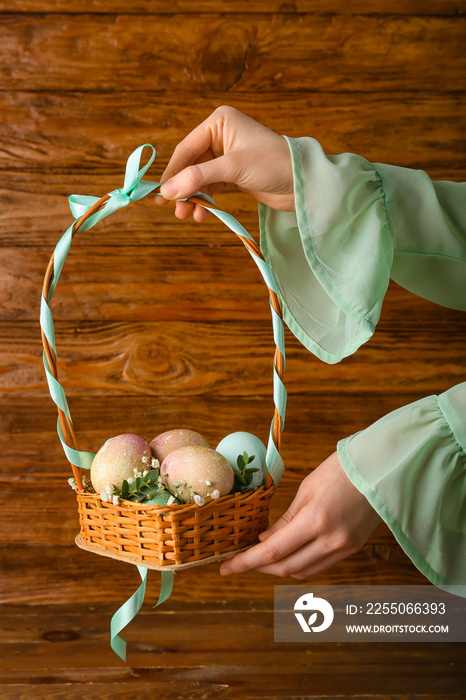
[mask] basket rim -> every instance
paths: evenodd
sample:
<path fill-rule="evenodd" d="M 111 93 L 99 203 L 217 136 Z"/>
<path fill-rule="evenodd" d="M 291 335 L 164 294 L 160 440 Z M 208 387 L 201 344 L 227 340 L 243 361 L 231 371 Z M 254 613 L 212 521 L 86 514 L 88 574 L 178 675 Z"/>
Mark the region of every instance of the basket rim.
<path fill-rule="evenodd" d="M 127 499 L 119 498 L 117 506 L 110 501 L 102 501 L 100 494 L 78 489 L 76 493 L 78 499 L 91 501 L 94 500 L 98 501 L 108 508 L 118 508 L 129 511 L 143 510 L 156 513 L 187 512 L 194 512 L 222 506 L 227 502 L 232 501 L 243 503 L 253 500 L 259 495 L 263 495 L 274 494 L 276 487 L 274 483 L 268 486 L 264 484 L 242 492 L 230 493 L 216 499 L 210 498 L 206 499 L 205 503 L 201 506 L 196 503 L 185 503 L 168 505 L 154 504 L 148 504 L 143 502 L 131 501 Z"/>

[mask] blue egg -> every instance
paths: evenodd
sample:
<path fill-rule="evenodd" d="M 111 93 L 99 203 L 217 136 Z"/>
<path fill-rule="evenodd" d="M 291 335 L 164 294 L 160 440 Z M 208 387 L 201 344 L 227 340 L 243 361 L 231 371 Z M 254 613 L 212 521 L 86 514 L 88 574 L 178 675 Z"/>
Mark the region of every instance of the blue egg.
<path fill-rule="evenodd" d="M 231 434 L 222 439 L 216 448 L 216 451 L 223 455 L 229 462 L 234 469 L 235 473 L 239 473 L 237 462 L 237 458 L 245 452 L 250 456 L 254 456 L 254 460 L 248 464 L 248 467 L 258 468 L 260 470 L 253 473 L 251 482 L 248 488 L 253 488 L 264 484 L 267 470 L 266 465 L 266 448 L 263 442 L 253 434 L 246 432 L 239 431 Z"/>

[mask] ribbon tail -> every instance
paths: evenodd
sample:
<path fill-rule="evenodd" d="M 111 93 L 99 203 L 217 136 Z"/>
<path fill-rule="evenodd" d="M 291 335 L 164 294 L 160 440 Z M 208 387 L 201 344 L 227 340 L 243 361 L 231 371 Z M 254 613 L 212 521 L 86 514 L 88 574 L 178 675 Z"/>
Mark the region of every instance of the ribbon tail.
<path fill-rule="evenodd" d="M 112 618 L 110 627 L 111 631 L 111 646 L 114 652 L 124 661 L 126 661 L 126 642 L 119 636 L 119 632 L 127 626 L 132 621 L 139 611 L 144 601 L 147 578 L 147 567 L 137 566 L 140 575 L 142 580 L 141 584 L 134 594 L 116 611 Z"/>
<path fill-rule="evenodd" d="M 126 642 L 118 635 L 136 616 L 143 604 L 145 595 L 148 569 L 142 566 L 137 566 L 142 582 L 137 590 L 116 612 L 112 618 L 110 627 L 111 631 L 111 647 L 116 654 L 124 661 L 126 661 Z M 161 571 L 161 587 L 158 601 L 154 607 L 156 607 L 166 601 L 170 596 L 172 592 L 174 579 L 174 571 Z"/>
<path fill-rule="evenodd" d="M 161 587 L 158 602 L 153 606 L 154 608 L 166 601 L 170 596 L 172 592 L 173 588 L 174 580 L 174 571 L 161 571 Z"/>

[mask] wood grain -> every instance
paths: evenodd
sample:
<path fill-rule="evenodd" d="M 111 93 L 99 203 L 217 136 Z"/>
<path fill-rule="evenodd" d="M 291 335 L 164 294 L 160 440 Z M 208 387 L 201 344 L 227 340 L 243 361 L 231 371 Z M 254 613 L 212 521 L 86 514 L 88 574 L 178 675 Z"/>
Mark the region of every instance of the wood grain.
<path fill-rule="evenodd" d="M 182 698 L 290 698 L 290 686 L 295 690 L 294 696 L 314 699 L 339 697 L 416 700 L 452 700 L 463 697 L 464 650 L 461 644 L 409 644 L 413 662 L 407 663 L 407 644 L 370 644 L 278 643 L 272 640 L 272 610 L 239 612 L 230 608 L 213 615 L 203 608 L 178 615 L 145 609 L 125 632 L 132 664 L 115 663 L 106 641 L 108 621 L 112 612 L 111 606 L 84 604 L 77 609 L 64 605 L 50 605 L 40 610 L 19 605 L 10 607 L 3 621 L 7 642 L 2 649 L 8 660 L 3 676 L 5 698 L 51 698 L 152 698 L 156 695 L 168 700 Z M 223 650 L 227 635 L 219 636 L 223 620 L 234 641 L 234 650 Z M 187 627 L 199 630 L 199 641 L 193 642 L 186 633 Z M 379 679 L 389 665 L 390 675 L 381 689 Z M 52 674 L 46 661 L 52 653 L 57 660 Z M 14 629 L 24 630 L 24 639 L 14 639 Z M 24 677 L 30 677 L 35 685 L 26 687 Z M 262 657 L 267 662 L 266 672 L 258 661 Z M 348 696 L 348 677 L 353 689 Z M 246 617 L 249 623 L 245 635 L 244 622 Z M 298 678 L 294 668 L 301 669 Z"/>
<path fill-rule="evenodd" d="M 172 396 L 154 398 L 150 396 L 121 396 L 116 400 L 103 396 L 90 397 L 84 392 L 79 396 L 71 396 L 69 402 L 80 448 L 95 453 L 109 437 L 126 432 L 134 432 L 150 439 L 160 433 L 175 427 L 189 427 L 204 433 L 213 446 L 229 433 L 239 431 L 252 432 L 267 443 L 273 408 L 271 397 L 253 396 L 235 398 L 207 395 L 194 397 Z M 411 383 L 405 382 L 403 393 L 392 391 L 359 392 L 358 387 L 342 401 L 332 393 L 326 391 L 325 382 L 317 382 L 312 394 L 289 397 L 283 436 L 282 455 L 287 469 L 279 486 L 288 484 L 295 491 L 303 477 L 334 451 L 338 440 L 366 427 L 391 411 L 423 397 L 423 393 L 414 391 Z M 6 481 L 32 483 L 58 477 L 65 479 L 72 475 L 56 433 L 56 409 L 50 398 L 37 393 L 23 398 L 10 396 L 2 405 L 3 409 L 0 413 L 0 467 L 2 479 Z"/>
<path fill-rule="evenodd" d="M 58 239 L 72 222 L 66 199 L 71 192 L 99 196 L 121 186 L 127 157 L 140 143 L 153 142 L 159 155 L 147 177 L 158 180 L 177 142 L 220 104 L 231 104 L 281 134 L 317 137 L 328 154 L 354 152 L 369 160 L 425 170 L 433 179 L 465 180 L 465 0 L 374 0 L 370 3 L 330 0 L 228 0 L 222 1 L 86 0 L 0 0 L 0 448 L 0 618 L 1 696 L 4 700 L 123 698 L 328 698 L 399 700 L 451 700 L 464 696 L 466 674 L 464 644 L 280 644 L 273 641 L 273 585 L 297 582 L 255 572 L 222 578 L 215 564 L 177 574 L 172 598 L 155 611 L 161 577 L 150 574 L 145 606 L 123 635 L 128 641 L 128 664 L 115 657 L 108 644 L 110 617 L 139 584 L 136 568 L 82 551 L 72 544 L 78 528 L 75 495 L 66 483 L 71 472 L 56 433 L 56 409 L 49 396 L 43 372 L 38 318 L 40 291 L 45 265 Z M 173 427 L 189 426 L 205 434 L 214 446 L 231 431 L 245 430 L 267 440 L 272 414 L 272 343 L 270 313 L 265 285 L 240 241 L 212 216 L 203 225 L 176 221 L 172 207 L 157 208 L 150 198 L 114 215 L 95 229 L 76 238 L 53 302 L 60 365 L 80 448 L 95 452 L 110 436 L 131 431 L 150 437 Z M 282 451 L 286 469 L 271 505 L 270 522 L 276 522 L 292 501 L 303 478 L 335 449 L 336 443 L 393 410 L 464 380 L 464 338 L 466 315 L 429 304 L 391 283 L 376 334 L 356 355 L 331 368 L 315 359 L 287 332 L 286 384 L 289 392 Z M 408 584 L 428 582 L 401 549 L 386 525 L 380 524 L 361 551 L 309 580 L 309 584 Z M 230 186 L 215 198 L 258 239 L 257 202 Z"/>
<path fill-rule="evenodd" d="M 278 102 L 273 94 L 195 94 L 187 100 L 185 95 L 158 95 L 150 91 L 87 95 L 80 92 L 0 92 L 0 111 L 2 115 L 2 128 L 0 134 L 0 170 L 16 171 L 13 180 L 3 177 L 0 182 L 14 192 L 25 172 L 43 172 L 46 177 L 41 190 L 51 195 L 52 173 L 63 176 L 63 192 L 68 196 L 78 187 L 88 187 L 89 193 L 100 195 L 121 185 L 127 157 L 139 145 L 150 141 L 157 149 L 157 158 L 146 178 L 158 181 L 179 139 L 209 115 L 216 107 L 225 102 L 263 123 L 272 130 L 292 136 L 310 136 L 318 139 L 327 153 L 355 152 L 373 161 L 426 170 L 435 178 L 463 177 L 465 170 L 462 155 L 465 143 L 465 97 L 463 92 L 429 93 L 428 86 L 422 85 L 410 92 L 371 92 L 362 99 L 360 94 L 322 93 L 312 90 L 283 93 L 283 101 Z M 40 203 L 35 200 L 29 207 L 36 215 L 40 215 Z M 108 175 L 100 187 L 95 181 L 95 173 Z M 35 195 L 41 183 L 34 180 L 31 188 Z M 135 217 L 142 203 L 132 206 Z M 414 128 L 418 138 L 411 139 Z M 24 210 L 18 201 L 19 212 Z"/>
<path fill-rule="evenodd" d="M 338 0 L 326 0 L 324 6 L 321 0 L 295 0 L 288 2 L 281 0 L 271 0 L 264 9 L 263 0 L 223 0 L 221 5 L 222 13 L 253 13 L 262 12 L 286 14 L 303 13 L 337 13 L 341 15 L 363 14 L 376 15 L 396 14 L 407 15 L 459 15 L 466 10 L 465 0 L 431 0 L 427 2 L 419 0 L 373 0 L 363 5 L 356 0 L 349 0 L 343 4 Z M 15 0 L 14 13 L 120 13 L 148 15 L 155 13 L 153 0 L 134 0 L 131 6 L 120 0 Z M 194 14 L 218 12 L 219 6 L 217 0 L 201 0 L 194 5 L 190 0 L 159 0 L 156 7 L 157 14 L 168 14 L 183 13 Z M 0 12 L 11 13 L 12 9 L 11 3 L 0 0 Z"/>
<path fill-rule="evenodd" d="M 397 89 L 403 72 L 403 89 L 410 93 L 419 90 L 442 93 L 463 89 L 466 58 L 464 53 L 465 25 L 463 18 L 434 16 L 353 16 L 350 24 L 344 15 L 275 15 L 271 13 L 252 15 L 124 15 L 37 15 L 33 24 L 25 15 L 4 14 L 2 25 L 2 41 L 0 45 L 0 85 L 5 90 L 72 90 L 106 92 L 147 89 L 149 82 L 152 92 L 182 91 L 189 95 L 200 90 L 259 93 L 302 90 L 353 92 L 368 92 Z M 52 60 L 58 52 L 60 61 Z M 97 63 L 98 70 L 88 69 Z"/>
<path fill-rule="evenodd" d="M 82 323 L 60 322 L 55 325 L 61 382 L 70 396 L 83 394 L 113 396 L 135 395 L 166 396 L 197 396 L 205 394 L 237 396 L 271 395 L 273 346 L 271 323 L 250 321 L 244 322 L 172 322 L 168 328 L 165 322 Z M 373 337 L 358 353 L 335 366 L 323 364 L 290 338 L 285 384 L 290 395 L 312 392 L 317 383 L 327 391 L 344 394 L 353 392 L 355 380 L 360 392 L 402 391 L 408 376 L 414 390 L 427 392 L 435 386 L 451 386 L 464 380 L 464 314 L 459 314 L 459 328 L 451 331 L 445 322 L 436 329 L 408 323 L 395 331 L 379 329 Z M 25 396 L 41 391 L 44 396 L 48 394 L 42 365 L 40 335 L 36 324 L 1 324 L 4 363 L 0 384 L 2 391 Z M 433 344 L 448 331 L 448 341 L 441 353 Z"/>

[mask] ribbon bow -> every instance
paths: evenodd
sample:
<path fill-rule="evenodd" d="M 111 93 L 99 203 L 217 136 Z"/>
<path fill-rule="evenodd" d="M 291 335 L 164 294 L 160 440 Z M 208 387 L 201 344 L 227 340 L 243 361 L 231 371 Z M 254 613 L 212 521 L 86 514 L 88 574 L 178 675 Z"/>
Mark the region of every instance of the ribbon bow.
<path fill-rule="evenodd" d="M 89 229 L 101 220 L 115 211 L 127 205 L 144 197 L 158 187 L 161 183 L 141 180 L 155 159 L 156 152 L 153 146 L 147 143 L 137 148 L 129 157 L 127 163 L 123 188 L 115 190 L 109 193 L 110 197 L 105 206 L 90 218 L 81 226 L 80 230 Z M 71 195 L 68 200 L 72 214 L 77 219 L 84 215 L 99 199 L 95 197 L 82 195 Z M 152 152 L 149 160 L 145 166 L 139 168 L 143 150 L 148 147 Z"/>

